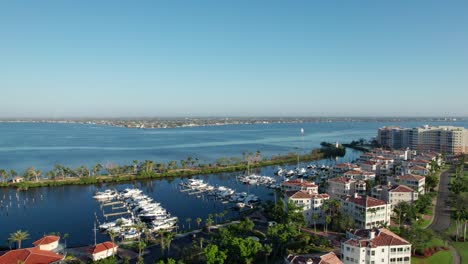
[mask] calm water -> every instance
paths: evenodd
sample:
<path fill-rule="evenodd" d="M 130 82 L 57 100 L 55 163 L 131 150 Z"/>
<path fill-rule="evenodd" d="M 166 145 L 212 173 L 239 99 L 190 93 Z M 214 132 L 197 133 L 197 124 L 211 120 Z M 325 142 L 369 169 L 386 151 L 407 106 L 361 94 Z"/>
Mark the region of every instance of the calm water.
<path fill-rule="evenodd" d="M 221 156 L 241 156 L 242 152 L 259 150 L 266 156 L 299 150 L 303 151 L 317 147 L 321 141 L 333 141 L 345 142 L 361 138 L 369 138 L 375 136 L 377 128 L 390 123 L 361 123 L 337 122 L 330 123 L 255 125 L 248 125 L 158 130 L 143 130 L 72 124 L 50 124 L 0 123 L 0 168 L 14 169 L 20 171 L 31 165 L 43 170 L 50 169 L 56 162 L 68 166 L 91 165 L 97 162 L 130 163 L 133 159 L 141 160 L 150 159 L 158 161 L 178 160 L 191 156 L 207 161 L 213 160 Z M 19 229 L 28 230 L 31 235 L 31 240 L 25 242 L 25 247 L 43 234 L 51 232 L 70 233 L 68 244 L 73 245 L 85 245 L 93 243 L 93 220 L 97 214 L 100 221 L 104 220 L 98 203 L 92 199 L 92 194 L 97 190 L 110 187 L 105 186 L 72 186 L 32 189 L 26 192 L 17 192 L 13 189 L 0 189 L 0 241 L 5 241 L 10 233 Z M 163 205 L 167 210 L 180 219 L 180 225 L 187 227 L 186 218 L 206 218 L 208 214 L 229 210 L 228 217 L 235 217 L 237 213 L 230 210 L 229 205 L 197 198 L 178 191 L 177 187 L 181 179 L 159 179 L 133 183 Z M 271 191 L 263 187 L 250 187 L 237 183 L 234 176 L 240 173 L 200 176 L 213 185 L 221 185 L 233 188 L 239 191 L 248 191 L 257 195 L 263 200 L 274 199 Z M 354 159 L 359 153 L 349 151 L 346 157 L 336 162 Z M 259 172 L 265 175 L 273 175 L 274 168 L 264 168 Z M 120 184 L 109 186 L 119 190 L 134 185 L 132 184 Z M 423 125 L 420 123 L 402 123 L 403 126 Z M 299 136 L 300 127 L 305 129 L 304 137 Z M 450 123 L 456 125 L 468 127 L 468 123 Z M 99 234 L 98 241 L 102 241 L 106 238 Z M 193 220 L 192 227 L 197 224 Z"/>

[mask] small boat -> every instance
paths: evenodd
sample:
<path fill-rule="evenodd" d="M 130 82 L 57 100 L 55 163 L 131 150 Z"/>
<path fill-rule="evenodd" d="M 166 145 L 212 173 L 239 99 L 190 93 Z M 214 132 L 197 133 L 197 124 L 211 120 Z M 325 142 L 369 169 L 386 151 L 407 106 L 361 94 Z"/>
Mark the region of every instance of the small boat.
<path fill-rule="evenodd" d="M 236 204 L 236 208 L 240 209 L 245 207 L 245 203 L 239 202 L 237 203 Z"/>
<path fill-rule="evenodd" d="M 292 170 L 288 170 L 285 174 L 285 176 L 289 177 L 294 175 L 296 173 Z"/>
<path fill-rule="evenodd" d="M 275 171 L 275 175 L 281 176 L 284 172 L 284 171 L 281 167 L 277 167 L 279 168 Z"/>
<path fill-rule="evenodd" d="M 140 234 L 135 228 L 131 228 L 131 229 L 123 233 L 122 236 L 125 239 L 134 239 L 139 237 L 140 235 Z"/>

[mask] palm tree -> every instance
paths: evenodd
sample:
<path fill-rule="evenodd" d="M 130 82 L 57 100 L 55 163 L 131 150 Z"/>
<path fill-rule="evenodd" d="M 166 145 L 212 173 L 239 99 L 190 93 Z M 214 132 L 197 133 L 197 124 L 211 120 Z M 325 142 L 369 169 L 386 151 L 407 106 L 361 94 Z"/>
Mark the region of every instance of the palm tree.
<path fill-rule="evenodd" d="M 186 221 L 188 224 L 188 229 L 190 230 L 191 229 L 191 225 L 192 219 L 191 218 L 187 218 Z"/>
<path fill-rule="evenodd" d="M 70 235 L 67 233 L 66 232 L 63 236 L 65 249 L 67 246 L 67 239 L 68 239 Z"/>
<path fill-rule="evenodd" d="M 312 215 L 312 219 L 314 223 L 314 231 L 317 232 L 316 229 L 316 223 L 318 219 L 318 214 L 314 213 Z"/>
<path fill-rule="evenodd" d="M 208 230 L 209 233 L 211 228 L 211 227 L 213 223 L 213 219 L 212 219 L 211 215 L 206 219 L 205 223 Z"/>
<path fill-rule="evenodd" d="M 264 246 L 263 244 L 262 251 L 265 255 L 265 263 L 267 264 L 268 262 L 268 256 L 272 253 L 272 249 L 273 249 L 271 244 L 265 244 Z"/>
<path fill-rule="evenodd" d="M 8 177 L 8 172 L 4 169 L 0 169 L 0 178 L 3 178 L 3 182 L 7 182 L 6 181 Z"/>
<path fill-rule="evenodd" d="M 133 173 L 136 174 L 137 174 L 138 170 L 138 160 L 133 160 Z"/>
<path fill-rule="evenodd" d="M 199 229 L 200 227 L 200 223 L 201 225 L 202 219 L 199 217 L 197 217 L 196 220 L 195 220 L 198 226 Z"/>
<path fill-rule="evenodd" d="M 94 165 L 92 171 L 93 171 L 93 175 L 99 174 L 102 170 L 103 169 L 103 165 L 100 163 L 96 163 L 98 164 Z"/>
<path fill-rule="evenodd" d="M 142 251 L 146 245 L 141 241 L 141 231 L 145 228 L 145 224 L 143 222 L 139 221 L 138 221 L 135 226 L 136 229 L 139 234 L 138 237 L 138 247 L 139 251 L 138 254 L 138 258 L 141 259 Z"/>
<path fill-rule="evenodd" d="M 115 245 L 115 238 L 117 234 L 113 231 L 111 230 L 109 230 L 108 233 L 109 237 L 110 237 L 113 244 Z M 114 249 L 112 252 L 112 256 L 114 256 Z"/>
<path fill-rule="evenodd" d="M 19 230 L 15 232 L 10 234 L 9 241 L 13 241 L 17 243 L 17 248 L 20 249 L 21 247 L 21 242 L 24 240 L 29 239 L 29 233 L 26 231 Z"/>
<path fill-rule="evenodd" d="M 174 237 L 174 233 L 170 232 L 168 232 L 166 236 L 166 243 L 168 251 L 168 255 L 170 252 L 170 248 L 172 240 L 173 242 Z"/>

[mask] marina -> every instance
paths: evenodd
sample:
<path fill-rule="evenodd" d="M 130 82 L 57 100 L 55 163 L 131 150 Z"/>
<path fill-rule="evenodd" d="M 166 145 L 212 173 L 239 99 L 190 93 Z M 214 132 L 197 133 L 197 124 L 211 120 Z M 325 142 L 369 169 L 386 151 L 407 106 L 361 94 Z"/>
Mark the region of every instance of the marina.
<path fill-rule="evenodd" d="M 106 218 L 114 216 L 128 215 L 128 218 L 121 217 L 116 220 L 99 224 L 100 231 L 105 232 L 112 232 L 124 239 L 132 239 L 137 238 L 142 234 L 135 227 L 139 222 L 143 222 L 151 233 L 155 233 L 161 231 L 168 231 L 177 228 L 177 224 L 178 218 L 172 215 L 164 208 L 152 198 L 147 195 L 143 194 L 141 190 L 136 188 L 127 188 L 121 191 L 113 190 L 108 189 L 97 193 L 92 197 L 100 203 L 102 211 L 102 215 Z M 107 213 L 105 209 L 111 207 L 112 213 Z M 121 205 L 115 208 L 114 205 Z M 100 221 L 97 217 L 95 221 Z"/>

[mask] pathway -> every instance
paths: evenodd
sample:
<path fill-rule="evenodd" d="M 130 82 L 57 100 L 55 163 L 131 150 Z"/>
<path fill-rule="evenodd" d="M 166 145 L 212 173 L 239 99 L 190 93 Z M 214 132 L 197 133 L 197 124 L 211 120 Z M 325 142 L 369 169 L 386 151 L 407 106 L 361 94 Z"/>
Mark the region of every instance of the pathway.
<path fill-rule="evenodd" d="M 438 189 L 438 195 L 435 207 L 434 214 L 432 221 L 428 227 L 430 229 L 437 233 L 441 233 L 450 227 L 451 219 L 450 208 L 447 204 L 447 202 L 450 191 L 449 192 L 450 173 L 453 172 L 453 168 L 451 168 L 443 172 L 440 176 L 439 184 Z M 453 264 L 461 264 L 461 258 L 459 254 L 456 249 L 449 245 L 453 258 Z"/>

